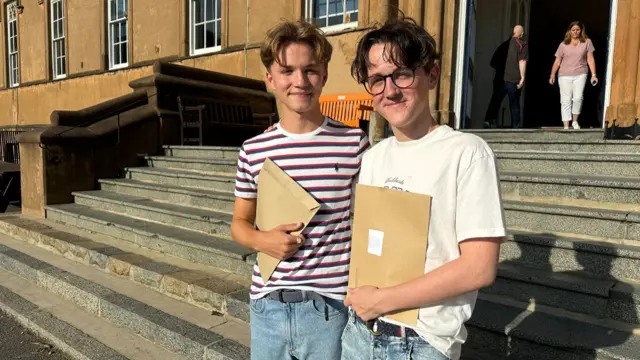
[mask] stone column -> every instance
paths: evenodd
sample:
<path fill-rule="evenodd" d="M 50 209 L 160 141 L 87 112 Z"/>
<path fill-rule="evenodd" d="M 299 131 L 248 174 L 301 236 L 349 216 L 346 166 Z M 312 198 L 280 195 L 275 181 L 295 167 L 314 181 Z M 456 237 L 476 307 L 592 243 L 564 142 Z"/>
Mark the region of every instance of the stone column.
<path fill-rule="evenodd" d="M 640 65 L 640 1 L 634 0 L 619 0 L 618 5 L 617 19 L 611 19 L 616 21 L 616 29 L 615 46 L 613 56 L 613 66 L 610 104 L 606 111 L 606 119 L 610 122 L 616 119 L 616 124 L 622 126 L 629 126 L 633 124 L 636 118 L 640 117 L 640 73 L 639 69 Z"/>

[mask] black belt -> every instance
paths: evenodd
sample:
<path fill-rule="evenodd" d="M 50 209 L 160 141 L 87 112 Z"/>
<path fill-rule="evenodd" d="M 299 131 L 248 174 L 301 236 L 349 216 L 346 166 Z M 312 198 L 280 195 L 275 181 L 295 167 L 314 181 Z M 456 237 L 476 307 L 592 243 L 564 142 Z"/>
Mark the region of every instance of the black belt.
<path fill-rule="evenodd" d="M 273 291 L 266 295 L 265 298 L 278 301 L 282 303 L 297 303 L 312 300 L 325 301 L 324 297 L 315 292 L 298 290 L 283 289 Z"/>
<path fill-rule="evenodd" d="M 381 335 L 397 337 L 419 337 L 419 334 L 413 329 L 402 326 L 395 325 L 378 319 L 374 320 L 365 321 L 355 315 L 356 320 L 367 327 L 373 335 L 379 336 Z"/>
<path fill-rule="evenodd" d="M 282 303 L 298 303 L 308 301 L 321 301 L 324 305 L 324 310 L 325 320 L 328 321 L 329 319 L 328 306 L 324 297 L 319 294 L 315 292 L 309 291 L 296 290 L 284 289 L 276 290 L 271 292 L 264 297 L 267 299 L 278 301 Z"/>

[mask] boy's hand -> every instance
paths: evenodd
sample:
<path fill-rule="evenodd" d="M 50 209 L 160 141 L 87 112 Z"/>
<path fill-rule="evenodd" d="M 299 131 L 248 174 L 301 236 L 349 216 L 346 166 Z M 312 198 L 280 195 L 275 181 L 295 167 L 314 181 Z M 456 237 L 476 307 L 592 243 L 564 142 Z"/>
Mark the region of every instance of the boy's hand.
<path fill-rule="evenodd" d="M 362 320 L 366 321 L 378 318 L 383 315 L 384 311 L 379 307 L 382 301 L 383 293 L 379 288 L 372 286 L 363 286 L 356 288 L 349 288 L 347 297 L 344 302 L 345 306 L 350 306 Z"/>
<path fill-rule="evenodd" d="M 257 250 L 280 260 L 285 260 L 295 254 L 304 241 L 304 237 L 301 235 L 292 235 L 291 232 L 295 232 L 300 230 L 304 227 L 302 223 L 281 225 L 269 231 L 262 233 L 262 238 L 259 242 Z"/>

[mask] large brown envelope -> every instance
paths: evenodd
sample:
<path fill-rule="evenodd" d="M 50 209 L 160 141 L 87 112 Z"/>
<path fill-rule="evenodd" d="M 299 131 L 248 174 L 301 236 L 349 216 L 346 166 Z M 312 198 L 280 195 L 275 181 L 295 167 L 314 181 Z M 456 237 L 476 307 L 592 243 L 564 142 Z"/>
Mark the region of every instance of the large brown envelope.
<path fill-rule="evenodd" d="M 349 283 L 349 287 L 355 287 L 369 285 L 382 288 L 401 284 L 424 275 L 429 228 L 431 196 L 357 184 L 356 190 Z M 384 316 L 411 326 L 417 326 L 418 308 L 386 315 Z"/>
<path fill-rule="evenodd" d="M 262 231 L 268 231 L 280 225 L 295 223 L 303 223 L 305 228 L 320 208 L 320 204 L 271 160 L 267 158 L 264 163 L 259 175 L 257 195 L 257 201 L 256 224 L 258 229 Z M 257 259 L 261 275 L 265 283 L 269 280 L 280 261 L 269 255 L 259 252 Z M 301 230 L 292 234 L 296 235 L 302 232 Z"/>

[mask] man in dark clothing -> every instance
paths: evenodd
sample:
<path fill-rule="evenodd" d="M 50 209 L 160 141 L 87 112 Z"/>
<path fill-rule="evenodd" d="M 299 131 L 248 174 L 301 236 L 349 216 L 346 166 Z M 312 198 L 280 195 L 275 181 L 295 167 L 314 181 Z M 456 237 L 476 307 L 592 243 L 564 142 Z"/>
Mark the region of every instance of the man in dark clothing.
<path fill-rule="evenodd" d="M 514 27 L 513 35 L 511 39 L 500 45 L 492 59 L 492 66 L 496 71 L 496 76 L 494 79 L 494 91 L 485 119 L 485 127 L 491 127 L 495 122 L 497 118 L 497 113 L 505 93 L 508 95 L 511 114 L 511 124 L 513 128 L 521 128 L 520 99 L 521 90 L 524 84 L 526 69 L 526 65 L 528 58 L 528 47 L 522 38 L 524 31 L 522 26 L 518 25 Z M 502 78 L 503 82 L 502 91 L 499 91 L 499 81 L 500 71 L 504 72 Z M 499 67 L 505 52 L 506 47 L 506 55 L 503 68 Z"/>
<path fill-rule="evenodd" d="M 493 90 L 491 99 L 485 116 L 484 125 L 485 128 L 490 128 L 494 126 L 497 118 L 499 108 L 505 95 L 504 80 L 504 75 L 509 46 L 511 39 L 503 42 L 495 51 L 490 62 L 490 66 L 495 70 L 493 82 Z"/>

